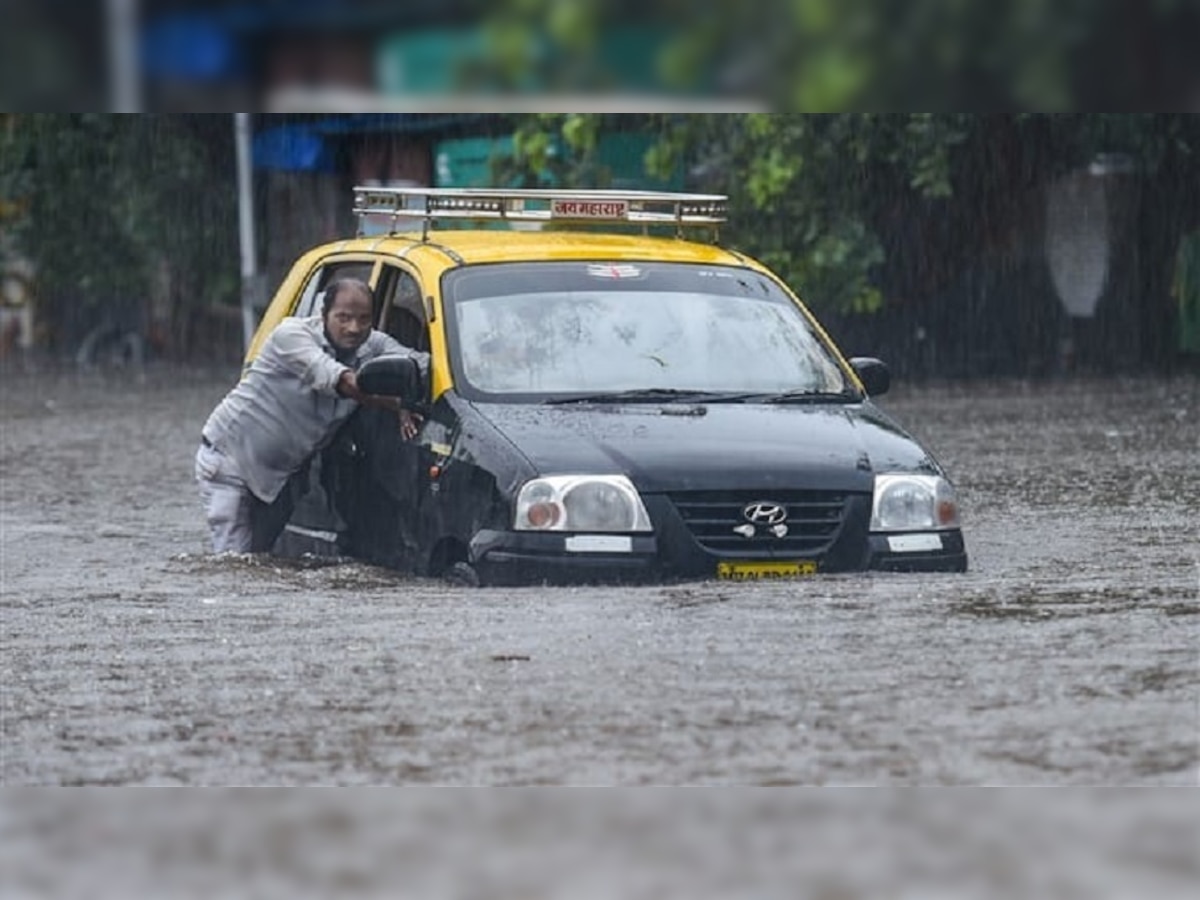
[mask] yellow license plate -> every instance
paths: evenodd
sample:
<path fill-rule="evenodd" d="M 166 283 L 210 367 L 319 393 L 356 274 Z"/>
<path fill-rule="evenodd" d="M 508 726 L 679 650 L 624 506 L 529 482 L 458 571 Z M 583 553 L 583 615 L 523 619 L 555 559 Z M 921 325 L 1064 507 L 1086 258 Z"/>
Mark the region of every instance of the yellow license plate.
<path fill-rule="evenodd" d="M 740 562 L 719 562 L 717 566 L 717 578 L 729 580 L 752 580 L 786 578 L 814 574 L 817 570 L 817 562 L 810 560 L 800 561 Z"/>

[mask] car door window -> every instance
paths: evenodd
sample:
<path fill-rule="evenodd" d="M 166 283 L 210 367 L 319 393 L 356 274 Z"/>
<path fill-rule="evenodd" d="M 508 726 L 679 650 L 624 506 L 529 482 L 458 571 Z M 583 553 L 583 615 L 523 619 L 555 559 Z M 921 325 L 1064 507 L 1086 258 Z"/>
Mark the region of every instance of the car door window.
<path fill-rule="evenodd" d="M 316 270 L 311 276 L 292 315 L 302 317 L 320 314 L 323 306 L 325 291 L 329 284 L 340 278 L 355 278 L 369 283 L 375 263 L 369 260 L 344 260 L 326 263 Z"/>
<path fill-rule="evenodd" d="M 422 291 L 416 278 L 407 270 L 392 266 L 384 266 L 379 281 L 379 293 L 382 300 L 381 321 L 380 327 L 403 345 L 427 352 L 429 348 L 428 331 L 422 299 Z"/>

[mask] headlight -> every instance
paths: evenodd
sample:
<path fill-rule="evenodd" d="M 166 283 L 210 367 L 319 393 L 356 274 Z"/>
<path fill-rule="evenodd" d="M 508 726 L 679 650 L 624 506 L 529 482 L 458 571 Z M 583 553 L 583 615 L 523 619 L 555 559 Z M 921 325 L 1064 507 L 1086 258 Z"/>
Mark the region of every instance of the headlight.
<path fill-rule="evenodd" d="M 947 529 L 959 527 L 958 506 L 954 490 L 948 481 L 940 476 L 905 474 L 882 474 L 875 477 L 872 515 L 870 527 L 871 531 L 901 531 Z"/>
<path fill-rule="evenodd" d="M 550 476 L 533 479 L 522 486 L 517 499 L 514 528 L 519 530 L 590 532 L 647 532 L 652 530 L 648 515 L 637 491 L 627 477 L 620 475 L 605 476 Z"/>

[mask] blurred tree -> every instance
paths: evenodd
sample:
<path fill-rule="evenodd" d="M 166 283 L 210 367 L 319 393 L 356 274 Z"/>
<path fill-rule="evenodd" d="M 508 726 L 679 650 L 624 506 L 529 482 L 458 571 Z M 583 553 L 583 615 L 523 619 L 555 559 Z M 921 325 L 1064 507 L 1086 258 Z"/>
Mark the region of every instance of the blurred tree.
<path fill-rule="evenodd" d="M 12 111 L 55 110 L 103 107 L 108 100 L 108 87 L 105 69 L 105 53 L 108 47 L 105 30 L 106 2 L 77 3 L 72 0 L 0 0 L 3 26 L 0 30 L 0 108 Z"/>
<path fill-rule="evenodd" d="M 637 2 L 589 0 L 508 0 L 490 4 L 482 22 L 491 47 L 485 67 L 471 72 L 468 88 L 534 89 L 539 91 L 674 92 L 706 96 L 756 98 L 781 111 L 877 110 L 918 106 L 928 110 L 1180 109 L 1193 107 L 1200 88 L 1200 63 L 1193 49 L 1200 29 L 1200 9 L 1194 0 L 1020 0 L 999 4 L 913 0 L 719 0 L 698 6 L 688 0 Z M 613 41 L 638 29 L 654 40 Z"/>
<path fill-rule="evenodd" d="M 46 348 L 72 353 L 92 330 L 106 326 L 142 335 L 157 350 L 174 355 L 189 352 L 191 316 L 199 307 L 238 300 L 236 204 L 232 173 L 232 127 L 227 116 L 121 116 L 105 114 L 14 114 L 0 137 L 0 196 L 21 198 L 26 214 L 16 222 L 17 239 L 36 266 L 39 330 Z"/>

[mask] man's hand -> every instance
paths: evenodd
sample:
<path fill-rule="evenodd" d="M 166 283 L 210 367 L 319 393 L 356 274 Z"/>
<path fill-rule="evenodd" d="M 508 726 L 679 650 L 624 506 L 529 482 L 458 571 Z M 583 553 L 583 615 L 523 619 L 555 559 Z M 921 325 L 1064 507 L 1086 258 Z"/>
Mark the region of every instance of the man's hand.
<path fill-rule="evenodd" d="M 340 375 L 336 386 L 336 390 L 339 395 L 360 402 L 362 401 L 363 395 L 357 384 L 356 374 L 354 370 L 347 368 Z"/>
<path fill-rule="evenodd" d="M 416 413 L 400 407 L 397 411 L 399 420 L 401 436 L 406 440 L 410 440 L 416 436 L 423 421 L 423 417 Z"/>
<path fill-rule="evenodd" d="M 362 393 L 355 382 L 352 389 L 356 392 L 355 399 L 364 406 L 383 409 L 393 412 L 397 415 L 400 433 L 405 440 L 409 440 L 416 436 L 424 420 L 421 415 L 404 407 L 401 399 L 389 396 L 366 394 Z M 339 392 L 341 392 L 341 382 L 339 382 Z"/>

